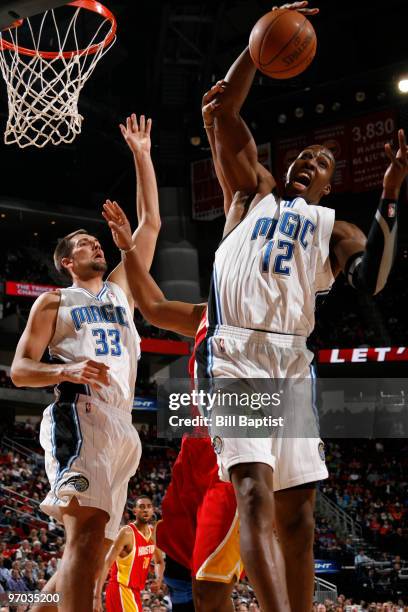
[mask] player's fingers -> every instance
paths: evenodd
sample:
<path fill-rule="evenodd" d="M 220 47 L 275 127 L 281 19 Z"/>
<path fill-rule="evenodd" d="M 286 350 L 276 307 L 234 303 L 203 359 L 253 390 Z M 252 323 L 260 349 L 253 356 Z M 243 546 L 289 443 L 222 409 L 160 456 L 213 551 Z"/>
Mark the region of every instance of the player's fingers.
<path fill-rule="evenodd" d="M 126 134 L 126 129 L 124 125 L 123 124 L 119 124 L 119 127 L 122 134 L 124 137 Z"/>
<path fill-rule="evenodd" d="M 405 134 L 403 129 L 400 129 L 398 132 L 399 148 L 401 153 L 401 157 L 402 159 L 406 159 L 407 155 L 407 146 Z"/>
<path fill-rule="evenodd" d="M 87 361 L 87 365 L 92 366 L 90 367 L 95 367 L 98 369 L 102 368 L 107 369 L 109 369 L 109 366 L 108 366 L 104 363 L 90 359 L 88 360 Z"/>
<path fill-rule="evenodd" d="M 395 161 L 395 156 L 392 150 L 391 144 L 390 143 L 386 143 L 384 148 L 386 156 L 390 159 L 391 163 Z"/>
<path fill-rule="evenodd" d="M 272 10 L 280 9 L 295 10 L 299 10 L 297 9 L 303 7 L 307 6 L 308 2 L 305 0 L 305 1 L 290 3 L 283 4 L 282 6 L 274 6 Z"/>
<path fill-rule="evenodd" d="M 152 125 L 152 119 L 150 118 L 148 118 L 146 126 L 146 134 L 150 136 Z"/>
<path fill-rule="evenodd" d="M 140 130 L 141 132 L 145 132 L 145 115 L 141 115 L 140 118 Z"/>
<path fill-rule="evenodd" d="M 110 203 L 107 203 L 105 207 L 104 206 L 106 213 L 107 211 L 111 219 L 116 219 L 117 215 L 116 209 L 115 208 L 112 202 L 108 202 Z"/>
<path fill-rule="evenodd" d="M 132 128 L 134 132 L 138 132 L 138 126 L 137 117 L 135 113 L 132 113 L 131 117 L 132 127 Z"/>
<path fill-rule="evenodd" d="M 111 219 L 109 215 L 109 214 L 104 211 L 102 211 L 102 215 L 106 222 L 107 220 L 108 224 L 110 220 Z"/>
<path fill-rule="evenodd" d="M 127 116 L 126 123 L 127 132 L 131 132 L 132 130 L 131 118 Z"/>
<path fill-rule="evenodd" d="M 118 219 L 123 221 L 123 223 L 126 219 L 126 216 L 123 210 L 120 206 L 115 200 L 112 204 L 112 207 Z"/>

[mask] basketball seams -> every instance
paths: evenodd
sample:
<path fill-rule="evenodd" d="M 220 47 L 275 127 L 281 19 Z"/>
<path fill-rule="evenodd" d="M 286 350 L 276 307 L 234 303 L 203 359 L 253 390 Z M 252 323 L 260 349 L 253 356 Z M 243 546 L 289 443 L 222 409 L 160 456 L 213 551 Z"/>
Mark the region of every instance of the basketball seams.
<path fill-rule="evenodd" d="M 290 12 L 288 9 L 283 9 L 283 10 L 268 26 L 264 33 L 260 47 L 258 53 L 258 57 L 257 62 L 260 66 L 261 64 L 261 59 L 263 51 L 263 47 L 269 36 L 271 31 L 283 16 Z"/>
<path fill-rule="evenodd" d="M 317 42 L 315 39 L 313 46 L 310 53 L 307 57 L 303 59 L 297 64 L 290 66 L 290 70 L 295 69 L 305 64 L 305 68 L 311 63 L 315 55 L 317 47 Z M 288 68 L 287 68 L 283 70 L 276 70 L 274 71 L 274 75 L 283 74 L 286 74 Z M 281 77 L 276 77 L 274 76 L 274 78 L 279 78 Z"/>
<path fill-rule="evenodd" d="M 268 66 L 276 60 L 292 42 L 296 37 L 301 35 L 306 25 L 309 23 L 306 17 L 305 16 L 304 20 L 301 25 L 296 32 L 286 43 L 279 51 L 278 53 L 267 62 L 265 63 L 259 62 L 259 65 L 263 68 Z M 291 66 L 287 68 L 289 70 L 294 67 L 292 66 Z"/>
<path fill-rule="evenodd" d="M 312 25 L 306 16 L 284 9 L 277 16 L 269 13 L 259 20 L 252 30 L 249 42 L 249 49 L 251 57 L 257 68 L 267 76 L 278 79 L 285 79 L 297 76 L 307 68 L 312 62 L 317 50 L 317 43 L 316 34 Z M 272 30 L 278 22 L 278 35 Z M 286 36 L 290 36 L 289 41 Z M 281 18 L 288 15 L 285 19 Z"/>

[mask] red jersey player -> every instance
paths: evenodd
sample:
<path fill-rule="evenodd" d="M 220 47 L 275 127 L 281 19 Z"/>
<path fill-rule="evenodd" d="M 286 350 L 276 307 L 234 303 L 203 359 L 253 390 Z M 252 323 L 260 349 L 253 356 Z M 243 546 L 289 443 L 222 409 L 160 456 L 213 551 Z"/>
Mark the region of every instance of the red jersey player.
<path fill-rule="evenodd" d="M 153 506 L 151 500 L 143 495 L 137 499 L 133 511 L 137 520 L 122 528 L 106 556 L 104 570 L 98 580 L 95 591 L 94 604 L 94 612 L 102 612 L 101 594 L 106 576 L 110 568 L 109 582 L 106 592 L 106 612 L 141 612 L 142 606 L 140 593 L 145 585 L 152 559 L 155 563 L 156 589 L 160 588 L 164 570 L 164 561 L 161 551 L 157 548 L 153 539 L 153 529 L 150 524 L 153 514 Z"/>
<path fill-rule="evenodd" d="M 216 456 L 209 436 L 201 437 L 185 436 L 172 472 L 172 479 L 162 504 L 163 520 L 157 524 L 157 541 L 160 546 L 171 558 L 191 571 L 195 607 L 199 610 L 209 607 L 226 612 L 232 611 L 231 593 L 243 570 L 240 554 L 239 535 L 239 523 L 234 492 L 231 483 L 220 482 Z M 167 300 L 141 262 L 137 253 L 133 251 L 124 257 L 126 270 L 130 261 L 138 270 L 127 277 L 133 294 L 138 296 L 138 307 L 145 319 L 158 327 L 196 338 L 195 348 L 204 340 L 207 330 L 205 313 L 207 304 L 196 305 Z M 248 198 L 247 194 L 232 194 L 224 178 L 217 159 L 213 131 L 208 134 L 217 175 L 223 191 L 225 212 L 228 218 L 223 234 L 230 232 L 239 220 Z M 104 205 L 104 216 L 112 231 L 115 242 L 122 250 L 128 248 L 123 239 L 123 228 L 130 230 L 126 217 L 118 205 Z M 219 89 L 216 85 L 203 99 L 203 116 L 205 125 L 209 122 L 214 108 L 214 98 Z M 194 354 L 189 367 L 190 376 L 194 377 Z"/>

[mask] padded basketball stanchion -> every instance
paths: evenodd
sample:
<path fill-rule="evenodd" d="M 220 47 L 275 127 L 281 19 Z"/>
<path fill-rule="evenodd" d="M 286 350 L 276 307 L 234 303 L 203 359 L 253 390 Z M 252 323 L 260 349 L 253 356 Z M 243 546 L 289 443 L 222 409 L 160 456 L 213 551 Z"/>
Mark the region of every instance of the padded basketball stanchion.
<path fill-rule="evenodd" d="M 4 139 L 6 144 L 16 143 L 22 148 L 29 146 L 43 147 L 47 144 L 71 143 L 81 131 L 83 118 L 78 112 L 78 103 L 80 92 L 98 62 L 114 43 L 116 38 L 116 21 L 114 15 L 104 6 L 94 0 L 76 0 L 60 8 L 47 10 L 41 17 L 25 19 L 0 33 L 0 67 L 7 86 L 9 113 Z M 95 14 L 98 21 L 95 34 L 86 45 L 80 44 L 79 27 L 79 17 L 85 11 L 90 11 Z M 45 50 L 41 48 L 45 32 L 50 40 L 50 31 L 57 42 L 57 50 Z M 64 19 L 58 24 L 61 9 L 65 11 Z M 66 21 L 66 10 L 71 10 L 72 16 Z M 68 48 L 73 43 L 74 50 Z M 26 45 L 19 44 L 23 40 Z"/>

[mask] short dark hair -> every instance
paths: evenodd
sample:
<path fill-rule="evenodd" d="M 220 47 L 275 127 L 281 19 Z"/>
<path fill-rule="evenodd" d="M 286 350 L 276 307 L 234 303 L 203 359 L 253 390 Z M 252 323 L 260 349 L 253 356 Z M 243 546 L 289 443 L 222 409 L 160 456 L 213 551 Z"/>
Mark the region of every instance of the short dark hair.
<path fill-rule="evenodd" d="M 134 502 L 133 507 L 136 507 L 139 502 L 139 501 L 144 500 L 148 500 L 153 506 L 153 502 L 152 500 L 149 496 L 145 495 L 139 495 Z"/>
<path fill-rule="evenodd" d="M 72 250 L 73 246 L 71 241 L 73 237 L 79 234 L 90 234 L 87 230 L 83 229 L 79 229 L 71 233 L 60 239 L 55 249 L 53 257 L 55 267 L 59 273 L 69 278 L 71 278 L 69 273 L 65 267 L 61 263 L 63 258 L 70 257 Z"/>

